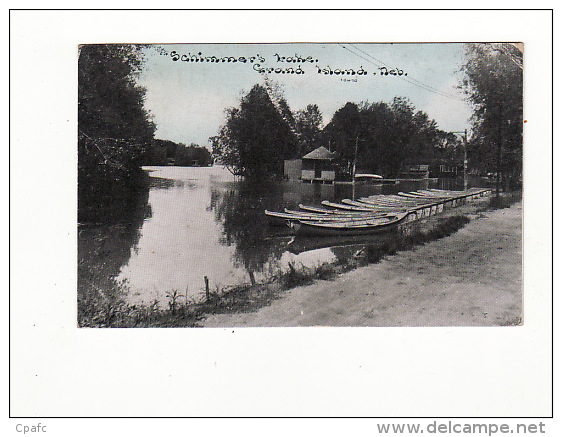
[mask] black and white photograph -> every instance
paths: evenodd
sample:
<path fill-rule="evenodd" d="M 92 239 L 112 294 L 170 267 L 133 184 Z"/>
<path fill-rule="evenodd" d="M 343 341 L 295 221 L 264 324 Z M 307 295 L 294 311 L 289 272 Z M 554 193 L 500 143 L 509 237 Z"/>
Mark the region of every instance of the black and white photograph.
<path fill-rule="evenodd" d="M 81 45 L 78 49 L 78 325 L 82 327 L 431 326 L 516 326 L 523 323 L 522 286 L 523 67 L 524 47 L 521 42 L 494 43 L 166 44 L 113 44 Z"/>
<path fill-rule="evenodd" d="M 221 10 L 161 9 L 145 9 L 11 9 L 9 24 L 9 113 L 6 130 L 9 136 L 9 214 L 3 215 L 9 229 L 8 300 L 8 432 L 62 435 L 276 435 L 481 434 L 555 435 L 554 410 L 554 239 L 554 50 L 552 10 L 462 9 Z M 254 417 L 276 419 L 268 425 Z M 296 418 L 337 419 L 300 421 Z"/>

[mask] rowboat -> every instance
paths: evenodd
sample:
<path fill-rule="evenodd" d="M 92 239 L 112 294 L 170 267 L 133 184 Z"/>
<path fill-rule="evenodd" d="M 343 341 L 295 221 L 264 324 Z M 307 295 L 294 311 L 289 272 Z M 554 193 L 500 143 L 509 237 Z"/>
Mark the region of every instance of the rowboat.
<path fill-rule="evenodd" d="M 426 201 L 431 200 L 434 198 L 432 197 L 428 197 L 414 193 L 410 193 L 400 192 L 396 195 L 401 198 L 403 198 L 410 199 L 416 201 Z"/>
<path fill-rule="evenodd" d="M 409 193 L 411 194 L 422 197 L 439 198 L 447 198 L 452 196 L 444 193 L 430 191 L 428 190 L 419 190 Z"/>
<path fill-rule="evenodd" d="M 407 199 L 390 199 L 386 200 L 370 201 L 366 199 L 359 199 L 360 202 L 365 203 L 371 207 L 385 208 L 404 209 L 408 209 L 415 208 L 421 205 L 424 205 L 432 203 L 432 201 L 419 201 Z"/>
<path fill-rule="evenodd" d="M 449 195 L 461 195 L 465 193 L 465 191 L 453 190 L 447 190 L 430 188 L 428 191 L 433 192 L 439 193 L 443 193 Z"/>
<path fill-rule="evenodd" d="M 409 194 L 411 193 L 401 193 L 396 194 L 388 195 L 381 198 L 378 197 L 374 198 L 368 197 L 364 198 L 376 203 L 381 202 L 418 202 L 424 199 L 419 198 Z"/>
<path fill-rule="evenodd" d="M 368 217 L 379 214 L 385 214 L 389 212 L 387 211 L 379 212 L 374 210 L 369 212 L 357 211 L 339 211 L 335 214 L 330 214 L 309 212 L 303 211 L 297 211 L 286 209 L 283 211 L 288 214 L 299 215 L 312 216 L 332 218 L 338 219 L 345 218 L 364 217 Z"/>
<path fill-rule="evenodd" d="M 277 212 L 265 210 L 265 214 L 267 217 L 270 225 L 279 226 L 287 225 L 289 222 L 301 220 L 328 222 L 358 220 L 362 220 L 367 218 L 382 217 L 388 214 L 386 213 L 379 213 L 375 211 L 368 213 L 364 213 L 332 214 L 311 213 L 287 210 L 284 212 Z"/>
<path fill-rule="evenodd" d="M 493 191 L 490 189 L 475 188 L 471 188 L 465 191 L 458 191 L 446 190 L 434 189 L 422 190 L 424 191 L 428 191 L 432 193 L 437 193 L 448 196 L 462 196 L 460 197 L 469 196 L 478 196 L 490 194 Z"/>
<path fill-rule="evenodd" d="M 315 207 L 299 204 L 300 211 L 294 211 L 286 209 L 281 213 L 269 211 L 265 212 L 271 224 L 289 225 L 296 235 L 327 236 L 358 236 L 376 234 L 387 231 L 400 226 L 402 222 L 408 222 L 440 213 L 446 208 L 453 207 L 469 201 L 473 198 L 489 194 L 492 190 L 479 188 L 463 191 L 431 190 L 420 190 L 407 193 L 403 192 L 393 195 L 375 195 L 361 198 L 357 200 L 344 199 L 339 203 L 327 201 L 322 201 L 323 207 Z"/>
<path fill-rule="evenodd" d="M 398 224 L 405 220 L 408 213 L 399 214 L 367 219 L 332 222 L 325 222 L 301 220 L 291 223 L 291 226 L 297 235 L 325 236 L 346 235 L 354 236 L 355 235 L 363 235 L 376 234 L 389 231 L 396 228 Z"/>
<path fill-rule="evenodd" d="M 347 205 L 349 205 L 364 208 L 369 208 L 374 211 L 397 211 L 397 205 L 390 205 L 382 203 L 368 202 L 364 202 L 360 200 L 355 201 L 348 199 L 343 199 L 341 202 Z M 406 207 L 402 209 L 407 209 Z"/>
<path fill-rule="evenodd" d="M 355 211 L 353 210 L 331 209 L 310 206 L 299 204 L 299 208 L 305 212 L 310 212 L 315 213 L 335 215 L 345 215 L 368 214 L 372 212 L 372 209 L 366 210 Z M 285 212 L 289 212 L 286 209 Z"/>
<path fill-rule="evenodd" d="M 365 207 L 361 207 L 349 205 L 327 201 L 321 201 L 322 205 L 331 207 L 337 209 L 349 211 L 362 211 L 367 212 L 372 211 L 372 207 L 371 209 L 366 206 Z"/>
<path fill-rule="evenodd" d="M 337 212 L 336 210 L 323 208 L 311 206 L 303 205 L 304 204 L 299 204 L 299 208 L 303 210 L 303 211 L 307 211 L 311 212 L 329 214 L 336 214 Z"/>

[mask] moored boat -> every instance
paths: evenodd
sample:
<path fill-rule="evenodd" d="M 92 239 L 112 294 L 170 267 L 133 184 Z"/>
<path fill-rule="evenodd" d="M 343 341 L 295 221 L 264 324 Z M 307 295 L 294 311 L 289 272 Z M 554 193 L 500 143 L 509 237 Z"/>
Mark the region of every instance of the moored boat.
<path fill-rule="evenodd" d="M 391 195 L 375 195 L 361 198 L 357 200 L 344 199 L 339 203 L 327 201 L 322 201 L 323 207 L 313 207 L 300 204 L 299 208 L 303 211 L 294 211 L 286 209 L 284 213 L 265 211 L 271 224 L 289 225 L 295 233 L 315 236 L 366 235 L 382 232 L 399 225 L 404 220 L 410 221 L 419 219 L 443 212 L 447 208 L 462 205 L 476 197 L 484 196 L 490 193 L 491 189 L 475 189 L 456 192 L 441 190 L 420 190 L 406 193 L 402 192 Z"/>
<path fill-rule="evenodd" d="M 364 217 L 370 217 L 374 215 L 380 215 L 388 213 L 388 211 L 384 211 L 380 212 L 374 210 L 369 212 L 359 211 L 339 211 L 338 213 L 334 214 L 318 213 L 302 211 L 297 211 L 286 209 L 283 211 L 288 214 L 308 216 L 312 216 L 330 218 L 339 219 L 343 218 Z"/>
<path fill-rule="evenodd" d="M 375 211 L 368 213 L 331 214 L 310 213 L 295 211 L 285 210 L 285 212 L 277 212 L 265 210 L 265 214 L 267 217 L 270 225 L 279 226 L 287 225 L 293 221 L 303 220 L 314 221 L 329 222 L 346 221 L 361 220 L 378 217 L 383 217 L 389 214 L 384 212 L 380 213 Z"/>
<path fill-rule="evenodd" d="M 338 211 L 332 209 L 328 209 L 324 208 L 311 206 L 300 204 L 299 203 L 299 208 L 305 211 L 313 212 L 318 213 L 332 214 L 336 214 Z"/>
<path fill-rule="evenodd" d="M 301 220 L 291 223 L 291 226 L 297 235 L 329 236 L 342 235 L 364 235 L 375 234 L 389 231 L 396 228 L 397 225 L 406 219 L 408 212 L 399 214 L 376 218 L 335 222 L 324 222 Z"/>
<path fill-rule="evenodd" d="M 362 207 L 349 205 L 338 203 L 327 201 L 321 201 L 322 205 L 331 207 L 337 209 L 349 211 L 362 211 L 367 212 L 372 211 L 372 208 L 366 207 L 368 206 Z"/>
<path fill-rule="evenodd" d="M 345 204 L 357 207 L 365 208 L 365 207 L 370 209 L 374 211 L 391 211 L 396 212 L 400 210 L 407 210 L 407 207 L 402 207 L 395 205 L 386 204 L 381 202 L 369 202 L 361 200 L 360 199 L 355 201 L 348 199 L 343 199 L 341 202 Z"/>

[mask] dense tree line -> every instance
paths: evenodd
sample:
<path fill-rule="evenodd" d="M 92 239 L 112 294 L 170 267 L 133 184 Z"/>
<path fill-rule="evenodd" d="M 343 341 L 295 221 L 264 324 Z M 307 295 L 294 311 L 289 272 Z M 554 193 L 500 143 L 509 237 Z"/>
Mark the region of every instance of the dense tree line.
<path fill-rule="evenodd" d="M 401 169 L 407 164 L 430 164 L 442 158 L 439 146 L 443 145 L 444 133 L 438 129 L 436 122 L 422 111 L 416 111 L 413 105 L 406 99 L 397 97 L 389 104 L 383 102 L 354 104 L 348 103 L 335 113 L 331 121 L 323 130 L 322 134 L 325 143 L 330 144 L 332 150 L 337 152 L 340 166 L 345 173 L 350 174 L 356 159 L 361 170 L 383 175 L 387 177 L 396 177 Z"/>
<path fill-rule="evenodd" d="M 138 190 L 143 189 L 143 175 L 140 168 L 143 155 L 154 134 L 155 127 L 143 105 L 145 91 L 135 83 L 143 61 L 142 47 L 134 45 L 86 45 L 80 47 L 78 64 L 78 213 L 80 221 L 118 216 L 136 202 Z"/>
<path fill-rule="evenodd" d="M 359 161 L 361 170 L 377 173 L 389 177 L 395 177 L 404 165 L 412 163 L 429 163 L 443 158 L 442 148 L 446 143 L 446 134 L 437 128 L 436 122 L 422 111 L 417 111 L 406 98 L 395 98 L 392 103 L 363 103 L 359 105 L 349 102 L 336 112 L 329 123 L 322 129 L 323 119 L 317 105 L 309 105 L 303 110 L 292 113 L 284 99 L 270 95 L 266 86 L 255 85 L 249 93 L 241 99 L 240 107 L 227 109 L 227 120 L 217 136 L 211 138 L 213 145 L 213 154 L 234 173 L 246 176 L 281 176 L 283 171 L 283 160 L 297 158 L 322 145 L 337 153 L 338 168 L 343 175 L 350 177 L 355 160 Z"/>
<path fill-rule="evenodd" d="M 466 78 L 462 86 L 475 107 L 473 116 L 474 134 L 470 142 L 469 157 L 472 165 L 480 168 L 484 172 L 491 172 L 499 175 L 497 188 L 499 192 L 501 182 L 506 189 L 517 186 L 522 174 L 523 156 L 523 83 L 522 54 L 515 46 L 508 44 L 469 44 L 466 49 L 467 61 L 463 68 Z"/>
<path fill-rule="evenodd" d="M 198 166 L 209 166 L 212 162 L 211 152 L 206 148 L 193 143 L 188 146 L 181 143 L 176 143 L 172 141 L 159 139 L 155 139 L 148 148 L 143 161 L 144 165 L 155 165 Z"/>

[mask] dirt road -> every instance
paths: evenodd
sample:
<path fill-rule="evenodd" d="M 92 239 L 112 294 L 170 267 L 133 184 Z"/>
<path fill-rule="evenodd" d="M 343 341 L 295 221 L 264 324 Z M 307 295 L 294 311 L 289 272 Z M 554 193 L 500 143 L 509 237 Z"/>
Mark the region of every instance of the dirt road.
<path fill-rule="evenodd" d="M 509 208 L 482 213 L 455 234 L 388 258 L 377 264 L 366 266 L 342 275 L 331 281 L 318 281 L 311 285 L 296 288 L 288 291 L 269 306 L 252 313 L 219 314 L 209 315 L 203 325 L 210 327 L 305 326 L 492 326 L 520 324 L 522 319 L 522 205 L 518 203 Z"/>

